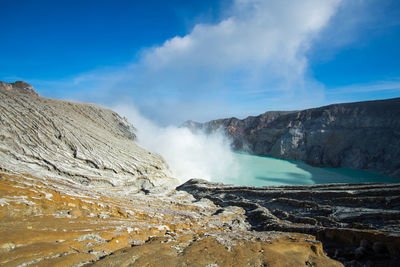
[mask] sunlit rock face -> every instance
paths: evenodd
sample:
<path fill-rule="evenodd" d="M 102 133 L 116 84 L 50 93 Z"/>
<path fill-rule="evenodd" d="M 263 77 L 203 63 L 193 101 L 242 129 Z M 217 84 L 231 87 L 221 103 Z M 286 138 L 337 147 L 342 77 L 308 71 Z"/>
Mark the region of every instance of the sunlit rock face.
<path fill-rule="evenodd" d="M 116 113 L 93 104 L 66 102 L 40 97 L 34 92 L 32 87 L 23 82 L 17 82 L 12 84 L 0 83 L 0 149 L 1 167 L 58 179 L 67 179 L 75 183 L 95 187 L 120 187 L 120 191 L 133 192 L 140 190 L 149 191 L 153 190 L 160 191 L 174 188 L 178 182 L 174 179 L 163 159 L 139 147 L 134 141 L 135 137 L 134 128 L 127 120 L 121 117 Z"/>
<path fill-rule="evenodd" d="M 210 132 L 222 130 L 233 140 L 233 149 L 242 150 L 257 154 L 286 159 L 300 160 L 315 166 L 346 167 L 376 171 L 393 177 L 400 178 L 400 98 L 386 100 L 339 104 L 300 111 L 284 112 L 267 112 L 255 117 L 251 117 L 241 120 L 234 118 L 216 120 L 204 123 L 187 122 L 183 125 L 192 129 L 202 129 Z"/>

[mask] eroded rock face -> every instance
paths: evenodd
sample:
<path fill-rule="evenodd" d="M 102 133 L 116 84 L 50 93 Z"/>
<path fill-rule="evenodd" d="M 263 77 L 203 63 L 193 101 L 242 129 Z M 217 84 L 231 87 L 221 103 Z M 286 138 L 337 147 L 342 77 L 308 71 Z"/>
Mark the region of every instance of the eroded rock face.
<path fill-rule="evenodd" d="M 234 186 L 193 179 L 176 188 L 190 193 L 198 199 L 206 198 L 223 207 L 230 206 L 242 207 L 246 212 L 246 219 L 256 231 L 274 231 L 297 232 L 315 235 L 324 245 L 330 256 L 350 265 L 352 260 L 356 260 L 364 264 L 374 263 L 370 266 L 390 266 L 400 261 L 400 184 L 340 184 L 293 186 L 248 187 Z"/>
<path fill-rule="evenodd" d="M 93 104 L 77 103 L 56 100 L 40 97 L 30 91 L 30 86 L 22 82 L 11 84 L 3 83 L 0 87 L 0 167 L 48 177 L 52 179 L 67 179 L 76 183 L 96 187 L 120 187 L 121 192 L 134 192 L 138 190 L 146 191 L 172 189 L 177 185 L 177 180 L 173 178 L 162 158 L 152 154 L 138 146 L 134 141 L 135 135 L 133 126 L 126 120 L 113 111 L 105 109 Z"/>
<path fill-rule="evenodd" d="M 255 117 L 249 117 L 243 120 L 233 118 L 217 120 L 204 123 L 186 122 L 183 126 L 193 129 L 200 129 L 210 132 L 221 130 L 233 139 L 233 149 L 242 150 L 257 154 L 286 159 L 300 160 L 315 166 L 346 167 L 375 171 L 389 175 L 400 179 L 400 97 L 395 99 L 331 105 L 319 108 L 288 112 L 267 112 Z"/>

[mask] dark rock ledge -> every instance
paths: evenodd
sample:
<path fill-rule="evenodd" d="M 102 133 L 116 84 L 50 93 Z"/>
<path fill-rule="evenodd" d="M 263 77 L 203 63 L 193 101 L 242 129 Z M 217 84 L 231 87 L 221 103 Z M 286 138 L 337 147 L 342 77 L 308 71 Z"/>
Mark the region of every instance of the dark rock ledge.
<path fill-rule="evenodd" d="M 206 198 L 223 207 L 228 206 L 238 206 L 245 209 L 248 222 L 251 224 L 253 230 L 260 231 L 277 231 L 305 233 L 315 235 L 317 239 L 323 242 L 325 250 L 329 256 L 342 262 L 347 266 L 398 266 L 400 259 L 400 184 L 384 184 L 380 183 L 368 184 L 335 184 L 295 186 L 248 187 L 227 185 L 219 183 L 211 183 L 204 180 L 192 179 L 176 189 L 191 193 L 197 199 Z"/>

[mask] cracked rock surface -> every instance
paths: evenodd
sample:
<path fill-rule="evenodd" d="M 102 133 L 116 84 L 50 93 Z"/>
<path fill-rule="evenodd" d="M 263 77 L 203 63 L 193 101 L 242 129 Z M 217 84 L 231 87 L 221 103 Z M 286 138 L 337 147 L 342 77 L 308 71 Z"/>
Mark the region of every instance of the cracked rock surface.
<path fill-rule="evenodd" d="M 29 92 L 29 84 L 24 90 L 14 86 L 23 82 L 8 84 L 1 82 L 0 87 L 0 157 L 2 167 L 54 178 L 67 179 L 75 183 L 101 187 L 120 186 L 129 191 L 174 188 L 177 184 L 177 180 L 173 178 L 162 158 L 152 154 L 138 146 L 134 141 L 135 137 L 134 128 L 127 120 L 121 117 L 116 113 L 93 104 L 67 102 L 40 97 L 35 93 Z"/>

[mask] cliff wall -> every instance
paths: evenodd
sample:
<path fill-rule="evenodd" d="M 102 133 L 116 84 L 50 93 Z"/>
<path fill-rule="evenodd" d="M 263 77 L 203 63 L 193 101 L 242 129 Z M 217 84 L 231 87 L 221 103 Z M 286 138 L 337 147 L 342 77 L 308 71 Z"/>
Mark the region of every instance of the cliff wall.
<path fill-rule="evenodd" d="M 247 151 L 251 153 L 285 159 L 300 160 L 315 166 L 345 167 L 370 170 L 386 174 L 393 177 L 400 178 L 400 98 L 386 100 L 339 104 L 332 105 L 299 111 L 284 112 L 274 111 L 241 120 L 234 118 L 216 120 L 204 123 L 199 123 L 188 121 L 183 126 L 196 130 L 200 129 L 210 132 L 221 130 L 225 132 L 227 136 L 231 138 L 234 149 Z"/>

